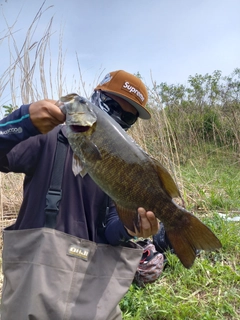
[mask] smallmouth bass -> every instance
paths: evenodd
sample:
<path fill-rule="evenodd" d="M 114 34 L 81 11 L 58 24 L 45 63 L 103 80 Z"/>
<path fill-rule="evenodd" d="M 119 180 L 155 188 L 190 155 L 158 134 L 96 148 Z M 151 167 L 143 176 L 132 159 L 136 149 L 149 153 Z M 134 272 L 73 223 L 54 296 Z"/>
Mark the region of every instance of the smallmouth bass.
<path fill-rule="evenodd" d="M 157 160 L 145 153 L 121 127 L 121 126 L 106 113 L 86 99 L 74 94 L 70 94 L 60 99 L 58 103 L 62 111 L 66 115 L 67 137 L 74 153 L 78 159 L 75 168 L 75 174 L 79 173 L 83 177 L 87 172 L 95 182 L 114 201 L 120 218 L 125 226 L 135 232 L 134 224 L 137 226 L 138 219 L 137 208 L 142 207 L 148 211 L 153 211 L 157 218 L 163 222 L 168 237 L 179 259 L 186 268 L 190 268 L 194 262 L 197 250 L 213 250 L 221 248 L 221 243 L 211 230 L 196 217 L 185 209 L 174 202 L 172 198 L 181 197 L 180 193 L 174 181 L 169 173 Z"/>

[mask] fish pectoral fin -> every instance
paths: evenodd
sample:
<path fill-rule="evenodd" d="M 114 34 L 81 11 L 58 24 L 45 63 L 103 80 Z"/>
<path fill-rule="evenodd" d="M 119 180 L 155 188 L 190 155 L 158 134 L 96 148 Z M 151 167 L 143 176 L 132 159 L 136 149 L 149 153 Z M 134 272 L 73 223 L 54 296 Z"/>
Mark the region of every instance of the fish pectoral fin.
<path fill-rule="evenodd" d="M 115 203 L 116 208 L 120 219 L 126 228 L 135 233 L 137 231 L 135 230 L 136 228 L 139 232 L 139 219 L 137 210 L 128 209 L 119 205 Z"/>
<path fill-rule="evenodd" d="M 154 166 L 159 178 L 161 182 L 163 187 L 170 197 L 173 198 L 179 197 L 181 198 L 180 192 L 175 182 L 165 167 L 164 167 L 155 159 L 151 157 L 152 161 L 154 162 Z"/>
<path fill-rule="evenodd" d="M 86 152 L 91 154 L 92 160 L 96 161 L 98 160 L 102 160 L 102 157 L 100 152 L 98 148 L 93 142 L 88 139 L 85 139 L 85 143 L 83 144 L 83 148 L 84 148 Z"/>
<path fill-rule="evenodd" d="M 77 155 L 74 154 L 73 156 L 72 163 L 72 170 L 75 176 L 78 174 L 79 174 L 83 177 L 87 174 L 87 170 L 85 169 L 84 165 Z"/>

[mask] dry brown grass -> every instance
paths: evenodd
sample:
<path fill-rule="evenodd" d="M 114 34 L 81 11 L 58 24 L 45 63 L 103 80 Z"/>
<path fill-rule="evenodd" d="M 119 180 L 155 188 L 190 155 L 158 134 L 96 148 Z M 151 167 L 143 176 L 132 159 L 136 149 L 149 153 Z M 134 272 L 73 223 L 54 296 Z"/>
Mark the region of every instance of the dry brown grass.
<path fill-rule="evenodd" d="M 0 179 L 1 183 L 0 186 L 1 190 L 0 203 L 1 207 L 0 208 L 0 224 L 1 230 L 14 222 L 16 218 L 22 201 L 22 192 L 23 174 L 16 174 L 12 173 L 6 174 L 0 173 Z"/>

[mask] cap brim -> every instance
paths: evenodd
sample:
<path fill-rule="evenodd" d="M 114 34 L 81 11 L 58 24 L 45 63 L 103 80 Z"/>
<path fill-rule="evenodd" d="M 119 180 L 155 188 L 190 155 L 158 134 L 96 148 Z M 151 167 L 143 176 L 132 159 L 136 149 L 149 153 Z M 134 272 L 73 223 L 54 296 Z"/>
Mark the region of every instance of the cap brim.
<path fill-rule="evenodd" d="M 132 100 L 123 95 L 117 93 L 109 90 L 104 89 L 105 92 L 108 92 L 114 95 L 118 96 L 123 99 L 130 103 L 138 112 L 139 114 L 139 118 L 143 119 L 147 119 L 146 120 L 151 118 L 151 114 L 144 108 Z"/>

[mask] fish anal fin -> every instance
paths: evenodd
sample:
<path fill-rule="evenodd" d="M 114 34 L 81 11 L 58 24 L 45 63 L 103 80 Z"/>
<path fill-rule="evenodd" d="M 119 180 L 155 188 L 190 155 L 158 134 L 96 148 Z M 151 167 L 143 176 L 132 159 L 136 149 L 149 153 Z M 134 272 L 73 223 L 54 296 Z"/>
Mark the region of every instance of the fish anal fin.
<path fill-rule="evenodd" d="M 166 232 L 170 242 L 171 243 L 176 254 L 182 263 L 186 268 L 190 268 L 193 264 L 196 257 L 196 250 L 203 250 L 210 251 L 220 249 L 222 245 L 218 238 L 214 234 L 211 230 L 196 217 L 190 213 L 183 209 L 185 212 L 184 219 L 184 223 L 181 225 L 178 224 L 175 229 L 172 225 L 171 227 L 165 225 Z"/>
<path fill-rule="evenodd" d="M 152 158 L 151 158 L 154 163 L 154 166 L 159 178 L 161 182 L 163 187 L 168 194 L 171 198 L 180 197 L 181 197 L 180 192 L 175 182 L 165 167 L 162 166 L 156 159 Z"/>
<path fill-rule="evenodd" d="M 136 227 L 139 232 L 139 219 L 138 215 L 137 210 L 128 209 L 115 203 L 116 208 L 120 219 L 126 228 L 127 228 L 133 232 L 137 231 L 135 229 Z"/>

